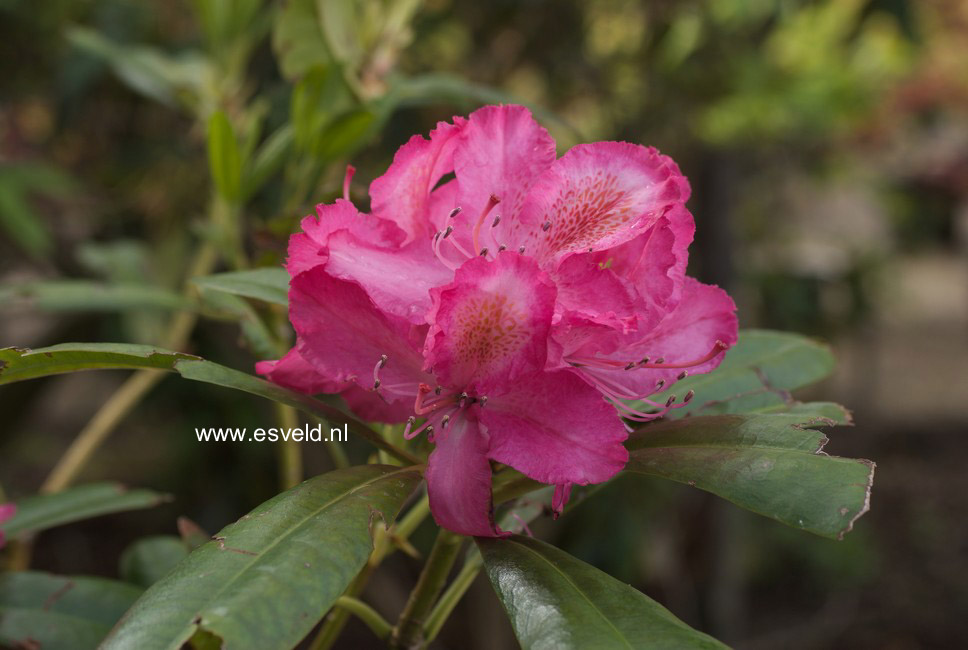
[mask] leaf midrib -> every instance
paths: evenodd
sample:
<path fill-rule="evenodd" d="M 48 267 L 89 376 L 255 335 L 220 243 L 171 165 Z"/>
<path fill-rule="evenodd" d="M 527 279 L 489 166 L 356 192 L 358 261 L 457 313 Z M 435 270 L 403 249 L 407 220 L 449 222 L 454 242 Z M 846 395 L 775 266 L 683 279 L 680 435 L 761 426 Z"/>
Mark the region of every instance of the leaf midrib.
<path fill-rule="evenodd" d="M 233 584 L 255 565 L 261 561 L 270 551 L 303 527 L 307 522 L 339 501 L 347 498 L 355 492 L 386 478 L 405 472 L 413 472 L 413 468 L 402 468 L 391 472 L 380 475 L 336 496 L 304 517 L 295 525 L 265 548 L 259 551 L 257 555 L 244 565 L 212 595 L 202 607 L 197 608 L 196 614 L 200 614 L 210 607 L 219 597 L 223 595 L 227 588 Z M 199 623 L 194 625 L 200 629 L 203 624 Z"/>

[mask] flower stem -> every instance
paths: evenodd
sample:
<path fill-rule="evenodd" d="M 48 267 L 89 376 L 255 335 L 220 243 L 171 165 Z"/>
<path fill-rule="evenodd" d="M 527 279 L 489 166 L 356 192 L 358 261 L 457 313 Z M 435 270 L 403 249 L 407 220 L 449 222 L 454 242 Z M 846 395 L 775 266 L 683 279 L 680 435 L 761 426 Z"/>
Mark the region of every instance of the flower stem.
<path fill-rule="evenodd" d="M 483 566 L 482 558 L 479 552 L 475 552 L 465 563 L 456 577 L 441 597 L 431 612 L 424 627 L 425 641 L 428 644 L 434 640 L 456 606 L 473 583 Z"/>
<path fill-rule="evenodd" d="M 301 483 L 303 479 L 303 469 L 302 450 L 300 443 L 291 439 L 281 441 L 278 451 L 281 490 L 287 490 Z M 277 415 L 281 426 L 290 431 L 298 426 L 296 410 L 289 406 L 276 402 Z"/>
<path fill-rule="evenodd" d="M 444 585 L 461 547 L 463 538 L 444 529 L 441 529 L 417 583 L 390 637 L 389 646 L 397 650 L 409 650 L 421 647 L 424 643 L 424 623 Z"/>
<path fill-rule="evenodd" d="M 336 601 L 335 606 L 347 611 L 355 615 L 370 628 L 377 637 L 381 639 L 387 639 L 393 627 L 374 609 L 366 603 L 356 598 L 347 596 L 340 596 Z"/>

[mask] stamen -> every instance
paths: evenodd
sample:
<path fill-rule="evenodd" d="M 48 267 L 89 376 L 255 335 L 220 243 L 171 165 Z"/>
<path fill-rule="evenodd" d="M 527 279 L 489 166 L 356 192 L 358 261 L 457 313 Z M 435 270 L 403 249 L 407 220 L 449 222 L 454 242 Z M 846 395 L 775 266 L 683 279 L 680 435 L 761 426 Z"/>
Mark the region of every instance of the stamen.
<path fill-rule="evenodd" d="M 665 405 L 667 407 L 669 407 L 676 402 L 676 396 L 673 394 L 666 400 Z"/>
<path fill-rule="evenodd" d="M 373 390 L 378 389 L 382 383 L 379 377 L 379 371 L 384 368 L 388 360 L 388 356 L 386 354 L 382 354 L 380 358 L 374 367 L 373 373 L 373 377 L 374 381 Z"/>
<path fill-rule="evenodd" d="M 635 367 L 637 363 L 633 362 L 629 362 L 624 368 L 625 370 L 629 370 Z"/>
<path fill-rule="evenodd" d="M 487 405 L 486 404 L 488 400 L 488 396 L 481 396 L 479 400 L 481 408 L 482 408 Z"/>
<path fill-rule="evenodd" d="M 501 220 L 501 215 L 496 215 L 491 225 L 492 228 L 496 227 L 500 222 Z"/>
<path fill-rule="evenodd" d="M 657 391 L 663 388 L 665 384 L 665 380 L 663 379 L 658 379 L 655 385 L 655 390 Z"/>
<path fill-rule="evenodd" d="M 441 427 L 442 429 L 446 429 L 448 423 L 449 423 L 450 419 L 450 415 L 444 415 L 441 420 Z"/>
<path fill-rule="evenodd" d="M 454 229 L 452 225 L 448 225 L 446 229 L 443 233 L 442 238 L 445 239 L 452 233 Z"/>
<path fill-rule="evenodd" d="M 689 390 L 686 394 L 683 399 L 683 404 L 689 403 L 694 397 L 695 395 L 695 391 L 693 390 Z"/>
<path fill-rule="evenodd" d="M 488 213 L 500 202 L 499 198 L 492 194 L 489 198 L 480 215 L 474 227 L 472 234 L 473 249 L 478 250 L 481 248 L 479 237 L 481 227 Z"/>
<path fill-rule="evenodd" d="M 435 392 L 435 395 L 440 395 L 442 391 L 442 386 L 437 386 L 434 392 Z"/>
<path fill-rule="evenodd" d="M 506 250 L 507 248 L 507 246 L 502 244 L 502 245 L 499 246 L 498 251 L 498 252 L 502 252 Z"/>
<path fill-rule="evenodd" d="M 520 254 L 524 254 L 525 250 L 525 246 L 520 246 L 518 250 L 518 251 Z"/>
<path fill-rule="evenodd" d="M 350 199 L 350 187 L 352 179 L 356 171 L 355 167 L 351 165 L 347 165 L 343 183 L 343 199 L 349 201 Z"/>
<path fill-rule="evenodd" d="M 449 213 L 448 218 L 451 219 L 456 217 L 461 213 L 462 209 L 459 205 L 458 207 L 456 207 Z"/>
<path fill-rule="evenodd" d="M 486 257 L 488 252 L 488 248 L 487 247 L 483 247 L 480 251 L 479 256 L 484 257 Z"/>
<path fill-rule="evenodd" d="M 684 379 L 689 375 L 688 371 L 684 370 L 677 376 L 677 380 L 680 381 Z"/>
<path fill-rule="evenodd" d="M 468 398 L 468 394 L 466 392 L 462 392 L 459 397 L 458 402 L 460 408 L 464 408 L 466 402 Z"/>

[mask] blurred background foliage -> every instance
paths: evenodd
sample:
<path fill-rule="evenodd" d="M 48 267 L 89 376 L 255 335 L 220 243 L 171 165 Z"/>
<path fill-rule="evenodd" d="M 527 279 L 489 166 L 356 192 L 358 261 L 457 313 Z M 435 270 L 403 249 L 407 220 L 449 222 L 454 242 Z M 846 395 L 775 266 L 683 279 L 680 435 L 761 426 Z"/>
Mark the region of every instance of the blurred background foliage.
<path fill-rule="evenodd" d="M 278 353 L 288 334 L 284 313 L 206 299 L 200 324 L 177 320 L 186 279 L 210 271 L 276 265 L 301 215 L 340 194 L 346 163 L 358 167 L 352 198 L 365 208 L 367 186 L 411 135 L 487 102 L 526 102 L 565 148 L 582 141 L 617 139 L 653 145 L 675 158 L 692 181 L 698 231 L 691 262 L 692 273 L 728 288 L 738 299 L 742 324 L 800 331 L 829 339 L 842 362 L 836 377 L 817 393 L 855 408 L 856 428 L 835 432 L 831 453 L 874 457 L 879 465 L 871 512 L 842 543 L 816 539 L 755 518 L 693 490 L 658 482 L 633 492 L 618 480 L 599 497 L 612 507 L 580 507 L 556 524 L 538 523 L 535 532 L 659 599 L 686 621 L 740 648 L 935 648 L 968 638 L 968 487 L 963 470 L 968 380 L 968 3 L 961 0 L 310 0 L 44 0 L 0 0 L 0 345 L 38 346 L 72 340 L 167 343 L 240 369 Z M 58 572 L 115 575 L 121 550 L 145 533 L 170 534 L 182 513 L 213 531 L 276 492 L 274 456 L 268 445 L 198 444 L 194 426 L 262 426 L 273 417 L 268 405 L 169 378 L 123 421 L 83 476 L 170 490 L 177 500 L 161 509 L 68 526 L 39 539 L 33 566 Z M 1 394 L 0 474 L 7 494 L 33 493 L 68 443 L 125 379 L 115 373 L 85 373 L 6 387 Z M 514 640 L 488 585 L 480 582 L 436 643 L 440 647 L 509 648 Z M 418 567 L 398 557 L 367 594 L 379 610 L 398 612 Z M 305 448 L 309 471 L 323 471 L 332 461 L 324 450 Z M 345 647 L 364 647 L 370 638 L 352 622 Z M 221 310 L 242 318 L 243 330 L 218 315 Z M 91 294 L 91 281 L 122 290 Z M 367 451 L 350 443 L 347 453 L 362 459 Z"/>

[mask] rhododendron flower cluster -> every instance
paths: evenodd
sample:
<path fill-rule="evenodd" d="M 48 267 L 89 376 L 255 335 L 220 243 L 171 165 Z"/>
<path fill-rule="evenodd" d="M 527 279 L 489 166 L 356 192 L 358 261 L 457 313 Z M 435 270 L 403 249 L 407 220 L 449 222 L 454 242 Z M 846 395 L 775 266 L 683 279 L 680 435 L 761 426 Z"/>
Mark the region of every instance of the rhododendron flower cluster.
<path fill-rule="evenodd" d="M 493 519 L 490 460 L 505 464 L 540 482 L 556 486 L 553 508 L 560 513 L 573 486 L 606 481 L 627 463 L 625 421 L 650 421 L 690 400 L 691 394 L 656 402 L 648 399 L 688 374 L 713 370 L 738 334 L 734 303 L 723 290 L 686 277 L 687 250 L 694 233 L 693 218 L 685 207 L 690 187 L 674 162 L 651 148 L 616 141 L 578 145 L 557 159 L 555 142 L 523 106 L 490 106 L 438 126 L 427 139 L 417 135 L 399 149 L 389 170 L 370 185 L 371 212 L 363 215 L 347 198 L 316 208 L 289 242 L 290 318 L 298 337 L 295 347 L 281 360 L 260 363 L 256 369 L 274 382 L 305 393 L 340 392 L 354 411 L 371 420 L 406 423 L 405 437 L 424 435 L 435 444 L 425 471 L 432 513 L 439 524 L 460 534 L 500 536 Z"/>
<path fill-rule="evenodd" d="M 16 506 L 12 503 L 4 503 L 0 505 L 0 525 L 1 525 L 13 517 L 16 511 Z M 0 549 L 4 546 L 6 540 L 4 532 L 0 526 Z"/>

